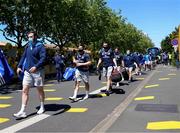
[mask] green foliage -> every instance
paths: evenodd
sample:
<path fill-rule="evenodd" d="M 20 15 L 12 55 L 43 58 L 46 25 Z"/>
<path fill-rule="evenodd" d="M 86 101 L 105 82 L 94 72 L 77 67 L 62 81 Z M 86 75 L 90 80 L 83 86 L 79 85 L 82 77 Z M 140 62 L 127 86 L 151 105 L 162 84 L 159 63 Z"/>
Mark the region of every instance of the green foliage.
<path fill-rule="evenodd" d="M 97 51 L 100 49 L 102 42 L 107 42 L 114 48 L 118 46 L 123 53 L 128 49 L 134 51 L 145 52 L 146 49 L 153 46 L 153 44 L 149 37 L 143 34 L 143 32 L 138 30 L 133 24 L 127 23 L 125 18 L 121 15 L 121 11 L 117 13 L 111 10 L 106 4 L 106 0 L 40 0 L 0 0 L 1 3 L 0 8 L 0 24 L 5 25 L 5 28 L 1 30 L 6 38 L 12 41 L 18 45 L 18 47 L 22 47 L 22 41 L 26 39 L 26 33 L 30 30 L 34 30 L 41 36 L 42 36 L 51 43 L 55 44 L 57 46 L 61 49 L 65 46 L 67 47 L 72 45 L 76 46 L 82 44 L 86 46 L 90 51 L 91 49 L 93 55 L 97 55 Z M 10 39 L 13 37 L 15 40 Z"/>
<path fill-rule="evenodd" d="M 170 33 L 170 34 L 165 37 L 166 38 L 162 40 L 161 43 L 161 47 L 163 51 L 169 52 L 173 52 L 174 50 L 171 44 L 171 41 L 176 38 L 178 37 L 178 29 L 179 28 L 175 27 L 175 30 Z"/>

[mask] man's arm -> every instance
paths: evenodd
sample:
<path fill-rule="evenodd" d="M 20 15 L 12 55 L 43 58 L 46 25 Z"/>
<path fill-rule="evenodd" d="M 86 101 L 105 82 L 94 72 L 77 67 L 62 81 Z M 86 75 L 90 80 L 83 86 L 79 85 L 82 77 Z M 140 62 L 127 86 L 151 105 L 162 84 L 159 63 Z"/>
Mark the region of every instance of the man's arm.
<path fill-rule="evenodd" d="M 37 69 L 43 66 L 46 59 L 46 50 L 44 46 L 42 46 L 40 50 L 39 56 L 40 54 L 40 59 L 38 63 L 35 65 L 36 69 Z"/>
<path fill-rule="evenodd" d="M 115 67 L 117 67 L 117 63 L 116 58 L 113 58 L 113 60 Z"/>
<path fill-rule="evenodd" d="M 102 59 L 100 58 L 99 58 L 97 66 L 98 69 L 100 67 L 98 66 L 102 63 Z"/>

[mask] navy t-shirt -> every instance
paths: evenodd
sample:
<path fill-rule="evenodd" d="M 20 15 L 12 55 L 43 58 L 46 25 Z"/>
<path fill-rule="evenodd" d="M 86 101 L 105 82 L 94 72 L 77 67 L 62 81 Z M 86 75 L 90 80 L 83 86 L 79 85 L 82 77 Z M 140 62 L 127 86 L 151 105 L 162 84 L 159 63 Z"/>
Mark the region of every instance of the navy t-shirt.
<path fill-rule="evenodd" d="M 78 53 L 77 54 L 75 57 L 76 60 L 78 60 L 78 63 L 85 63 L 89 61 L 90 61 L 90 57 L 89 54 L 88 54 L 84 52 L 82 55 Z M 78 70 L 83 71 L 85 72 L 89 70 L 89 66 L 88 65 L 86 66 L 81 66 L 77 67 Z"/>
<path fill-rule="evenodd" d="M 122 65 L 123 55 L 122 54 L 118 52 L 114 52 L 114 56 L 116 60 L 118 66 Z"/>
<path fill-rule="evenodd" d="M 107 51 L 103 50 L 105 49 L 103 48 L 99 51 L 99 55 L 102 60 L 103 64 L 103 68 L 104 67 L 114 66 L 113 60 L 114 56 L 114 54 L 112 50 L 110 49 Z"/>

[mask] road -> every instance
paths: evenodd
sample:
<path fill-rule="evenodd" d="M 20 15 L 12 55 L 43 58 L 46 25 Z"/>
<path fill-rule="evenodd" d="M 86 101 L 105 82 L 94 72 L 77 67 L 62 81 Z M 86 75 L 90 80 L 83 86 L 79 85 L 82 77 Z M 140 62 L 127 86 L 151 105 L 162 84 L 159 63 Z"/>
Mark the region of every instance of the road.
<path fill-rule="evenodd" d="M 73 81 L 58 83 L 54 80 L 49 80 L 45 82 L 45 86 L 46 100 L 45 104 L 46 112 L 40 116 L 36 114 L 39 104 L 36 88 L 31 88 L 30 95 L 30 100 L 27 108 L 28 118 L 18 120 L 11 115 L 20 109 L 21 101 L 21 91 L 16 88 L 9 89 L 6 93 L 2 90 L 0 92 L 0 132 L 4 133 L 7 132 L 129 132 L 127 133 L 133 132 L 180 132 L 179 110 L 180 104 L 180 90 L 179 86 L 180 78 L 180 72 L 171 66 L 158 66 L 156 70 L 144 72 L 143 75 L 139 76 L 134 75 L 134 82 L 128 84 L 124 81 L 119 88 L 114 88 L 113 94 L 107 97 L 104 93 L 100 92 L 100 89 L 104 89 L 105 83 L 105 79 L 99 81 L 97 76 L 90 76 L 91 97 L 85 101 L 72 103 L 68 98 L 73 92 Z M 83 96 L 85 92 L 84 89 L 84 85 L 82 82 L 79 96 Z"/>

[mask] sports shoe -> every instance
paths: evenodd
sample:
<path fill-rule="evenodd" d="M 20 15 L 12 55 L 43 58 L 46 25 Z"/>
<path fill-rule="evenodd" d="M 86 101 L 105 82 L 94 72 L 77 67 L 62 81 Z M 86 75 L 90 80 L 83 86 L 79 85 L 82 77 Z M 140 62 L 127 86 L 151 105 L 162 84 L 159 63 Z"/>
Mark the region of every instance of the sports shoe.
<path fill-rule="evenodd" d="M 71 96 L 70 98 L 69 96 L 69 99 L 75 102 L 76 100 L 77 102 L 77 98 Z"/>
<path fill-rule="evenodd" d="M 110 94 L 110 93 L 107 89 L 105 93 L 108 97 Z"/>
<path fill-rule="evenodd" d="M 19 112 L 15 114 L 13 114 L 14 117 L 19 118 L 26 118 L 27 117 L 26 112 Z"/>
<path fill-rule="evenodd" d="M 82 99 L 85 100 L 89 98 L 89 95 L 87 95 Z"/>
<path fill-rule="evenodd" d="M 119 82 L 117 82 L 116 87 L 117 87 L 121 86 L 119 84 Z"/>
<path fill-rule="evenodd" d="M 45 109 L 44 108 L 40 108 L 37 113 L 38 115 L 39 113 L 39 115 L 44 113 L 45 111 Z"/>
<path fill-rule="evenodd" d="M 124 80 L 124 77 L 122 76 L 121 82 L 125 81 Z"/>

